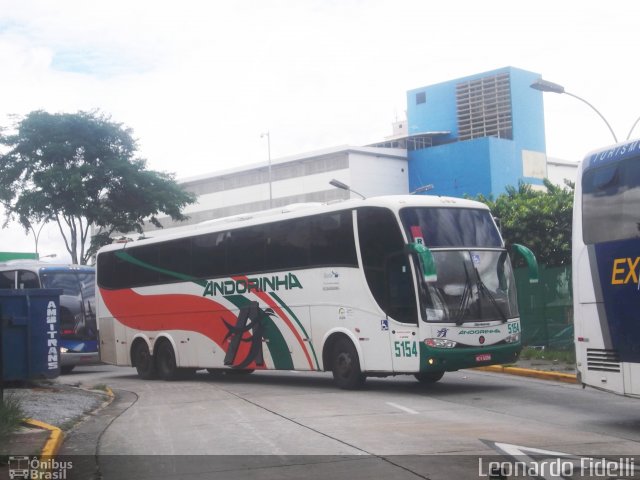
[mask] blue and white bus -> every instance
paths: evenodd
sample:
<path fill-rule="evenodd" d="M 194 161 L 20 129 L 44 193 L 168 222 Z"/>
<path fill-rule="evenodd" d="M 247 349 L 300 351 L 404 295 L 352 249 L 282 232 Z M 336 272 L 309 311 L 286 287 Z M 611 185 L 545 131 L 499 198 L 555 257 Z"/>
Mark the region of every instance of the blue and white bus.
<path fill-rule="evenodd" d="M 624 395 L 640 397 L 640 291 L 639 287 L 640 267 L 640 140 L 615 145 L 588 154 L 579 167 L 575 191 L 573 230 L 573 280 L 576 356 L 579 378 L 583 384 Z"/>
<path fill-rule="evenodd" d="M 0 264 L 0 289 L 21 289 L 40 288 L 61 289 L 60 304 L 60 329 L 59 340 L 60 345 L 61 373 L 70 373 L 76 366 L 99 362 L 95 301 L 95 271 L 93 267 L 77 265 L 58 265 L 32 260 L 13 260 Z"/>

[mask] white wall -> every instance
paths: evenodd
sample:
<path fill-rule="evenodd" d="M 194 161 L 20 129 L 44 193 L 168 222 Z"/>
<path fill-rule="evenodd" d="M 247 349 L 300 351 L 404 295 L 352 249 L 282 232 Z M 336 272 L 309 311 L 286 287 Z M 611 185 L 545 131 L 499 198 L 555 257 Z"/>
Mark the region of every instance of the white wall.
<path fill-rule="evenodd" d="M 367 197 L 384 195 L 409 194 L 408 169 L 408 163 L 406 158 L 396 158 L 380 156 L 376 157 L 355 152 L 350 154 L 349 161 L 350 159 L 351 181 L 350 186 L 355 190 Z"/>
<path fill-rule="evenodd" d="M 245 187 L 206 194 L 199 196 L 197 202 L 185 208 L 184 213 L 188 214 L 195 212 L 262 200 L 269 200 L 269 187 L 268 182 Z M 333 188 L 328 184 L 332 178 L 336 178 L 347 183 L 349 178 L 349 169 L 326 172 L 272 182 L 272 199 L 326 190 Z"/>
<path fill-rule="evenodd" d="M 547 164 L 547 178 L 556 185 L 565 186 L 564 180 L 567 179 L 572 182 L 575 182 L 577 175 L 578 162 L 556 159 L 548 159 Z"/>

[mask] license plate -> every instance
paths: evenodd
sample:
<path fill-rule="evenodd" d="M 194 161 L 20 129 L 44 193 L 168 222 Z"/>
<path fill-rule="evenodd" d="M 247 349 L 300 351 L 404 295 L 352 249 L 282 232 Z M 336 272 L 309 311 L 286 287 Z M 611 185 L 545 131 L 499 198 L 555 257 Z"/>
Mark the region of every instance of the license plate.
<path fill-rule="evenodd" d="M 491 359 L 491 354 L 479 354 L 477 355 L 476 356 L 476 361 L 479 362 L 490 361 Z"/>

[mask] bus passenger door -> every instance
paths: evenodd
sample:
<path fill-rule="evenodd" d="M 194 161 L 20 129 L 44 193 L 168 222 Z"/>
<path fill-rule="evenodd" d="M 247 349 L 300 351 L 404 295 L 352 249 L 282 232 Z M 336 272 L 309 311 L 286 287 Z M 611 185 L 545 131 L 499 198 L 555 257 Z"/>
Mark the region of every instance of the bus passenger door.
<path fill-rule="evenodd" d="M 397 373 L 416 373 L 419 369 L 419 354 L 420 350 L 418 342 L 419 342 L 418 329 L 417 325 L 400 323 L 389 319 L 391 353 L 393 361 L 393 371 Z"/>
<path fill-rule="evenodd" d="M 415 287 L 408 255 L 397 255 L 388 259 L 386 267 L 386 282 L 387 291 L 385 304 L 388 317 L 391 353 L 393 365 L 393 371 L 397 373 L 416 373 L 419 369 L 419 355 L 418 314 L 416 302 Z"/>

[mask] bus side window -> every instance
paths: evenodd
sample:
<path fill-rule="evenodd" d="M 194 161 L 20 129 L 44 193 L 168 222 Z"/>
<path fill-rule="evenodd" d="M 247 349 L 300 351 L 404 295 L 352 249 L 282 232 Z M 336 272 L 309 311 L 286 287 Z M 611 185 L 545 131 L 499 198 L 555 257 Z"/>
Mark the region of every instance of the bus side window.
<path fill-rule="evenodd" d="M 13 271 L 8 271 L 0 272 L 0 289 L 15 289 L 15 280 L 16 270 L 11 270 Z"/>
<path fill-rule="evenodd" d="M 38 277 L 35 273 L 28 271 L 18 271 L 18 289 L 29 289 L 33 288 L 35 289 L 40 288 Z"/>

